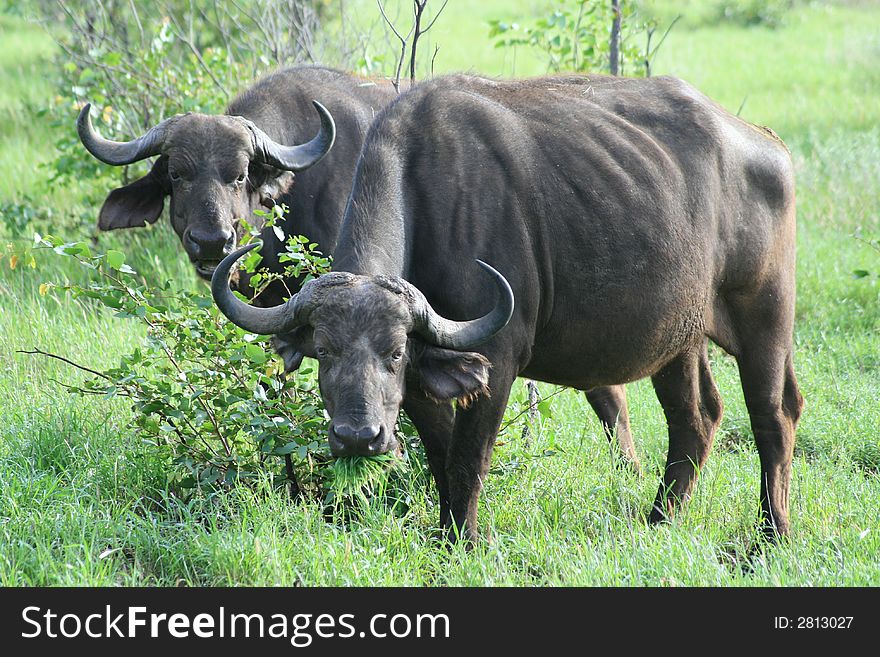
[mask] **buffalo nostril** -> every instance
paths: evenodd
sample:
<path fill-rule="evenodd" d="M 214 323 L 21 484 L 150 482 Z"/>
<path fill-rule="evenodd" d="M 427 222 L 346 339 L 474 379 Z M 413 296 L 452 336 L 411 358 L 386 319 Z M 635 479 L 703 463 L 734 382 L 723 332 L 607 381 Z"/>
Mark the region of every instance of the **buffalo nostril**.
<path fill-rule="evenodd" d="M 187 230 L 183 236 L 183 242 L 186 250 L 193 258 L 198 259 L 201 252 L 201 248 L 198 241 L 194 237 L 191 230 Z"/>
<path fill-rule="evenodd" d="M 355 427 L 345 423 L 334 423 L 331 428 L 336 438 L 349 454 L 364 455 L 370 455 L 375 454 L 381 445 L 376 444 L 380 441 L 383 432 L 380 424 L 363 425 Z"/>
<path fill-rule="evenodd" d="M 206 229 L 193 228 L 184 233 L 184 245 L 192 256 L 202 259 L 211 260 L 220 260 L 234 248 L 235 240 L 235 232 L 228 228 Z"/>
<path fill-rule="evenodd" d="M 370 442 L 380 435 L 381 429 L 379 424 L 366 425 L 356 428 L 343 423 L 333 425 L 334 432 L 339 439 L 343 441 L 362 442 Z"/>

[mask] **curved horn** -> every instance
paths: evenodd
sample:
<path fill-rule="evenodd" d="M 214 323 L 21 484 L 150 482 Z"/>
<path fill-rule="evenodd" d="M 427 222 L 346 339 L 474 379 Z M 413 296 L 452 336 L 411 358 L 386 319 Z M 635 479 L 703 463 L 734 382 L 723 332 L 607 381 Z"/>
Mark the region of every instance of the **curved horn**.
<path fill-rule="evenodd" d="M 94 129 L 90 117 L 91 104 L 86 104 L 80 112 L 77 121 L 77 130 L 80 140 L 88 151 L 95 157 L 101 161 L 112 165 L 126 165 L 161 153 L 169 122 L 173 121 L 175 117 L 167 119 L 149 130 L 142 136 L 127 142 L 118 142 L 105 139 Z"/>
<path fill-rule="evenodd" d="M 234 295 L 229 286 L 229 277 L 232 267 L 240 258 L 253 249 L 263 245 L 259 242 L 255 242 L 237 250 L 224 258 L 216 268 L 212 276 L 211 285 L 212 295 L 217 306 L 229 320 L 238 326 L 250 332 L 266 335 L 276 335 L 288 332 L 305 323 L 314 309 L 321 304 L 327 293 L 337 286 L 351 284 L 356 277 L 352 274 L 344 272 L 330 272 L 307 282 L 298 293 L 293 295 L 287 302 L 277 306 L 266 308 L 252 306 L 240 300 Z"/>
<path fill-rule="evenodd" d="M 273 335 L 293 330 L 298 324 L 295 309 L 295 300 L 300 295 L 295 295 L 282 305 L 266 308 L 260 308 L 249 305 L 236 297 L 229 286 L 230 271 L 235 263 L 248 252 L 263 245 L 259 242 L 255 242 L 237 250 L 225 257 L 216 268 L 212 276 L 211 287 L 212 295 L 217 306 L 232 323 L 250 332 L 265 335 Z"/>
<path fill-rule="evenodd" d="M 330 150 L 335 140 L 335 123 L 328 110 L 317 101 L 312 101 L 320 117 L 321 125 L 319 133 L 311 140 L 304 144 L 292 146 L 285 146 L 274 141 L 264 132 L 253 124 L 249 126 L 254 133 L 255 143 L 255 156 L 266 163 L 278 168 L 294 172 L 302 171 L 312 166 L 322 159 Z"/>
<path fill-rule="evenodd" d="M 413 314 L 415 330 L 437 346 L 459 350 L 467 350 L 487 341 L 508 324 L 513 313 L 514 305 L 514 295 L 508 282 L 502 274 L 483 261 L 477 259 L 477 263 L 492 275 L 500 294 L 500 299 L 488 314 L 480 318 L 468 321 L 455 321 L 444 318 L 431 308 L 423 294 L 410 284 L 409 286 L 414 292 Z"/>

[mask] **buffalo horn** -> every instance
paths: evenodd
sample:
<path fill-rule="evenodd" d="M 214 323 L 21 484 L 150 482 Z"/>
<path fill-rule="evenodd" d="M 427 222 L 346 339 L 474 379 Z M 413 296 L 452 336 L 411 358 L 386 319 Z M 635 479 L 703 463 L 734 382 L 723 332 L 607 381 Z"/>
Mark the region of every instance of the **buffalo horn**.
<path fill-rule="evenodd" d="M 117 166 L 130 164 L 161 153 L 169 122 L 173 121 L 176 117 L 169 118 L 150 129 L 142 136 L 127 142 L 118 142 L 105 139 L 94 129 L 90 117 L 91 104 L 86 104 L 80 112 L 77 121 L 77 130 L 81 141 L 87 150 L 100 161 Z"/>
<path fill-rule="evenodd" d="M 291 312 L 295 304 L 296 294 L 283 304 L 268 308 L 258 308 L 243 302 L 234 295 L 229 285 L 230 272 L 234 264 L 247 253 L 255 248 L 262 246 L 261 242 L 254 242 L 229 254 L 219 264 L 212 275 L 211 286 L 212 295 L 217 306 L 230 321 L 249 332 L 265 335 L 273 335 L 290 331 L 298 325 L 295 314 Z"/>
<path fill-rule="evenodd" d="M 413 294 L 412 308 L 415 330 L 430 342 L 438 346 L 458 350 L 467 350 L 486 342 L 505 326 L 511 318 L 514 307 L 514 297 L 511 287 L 503 275 L 482 260 L 476 262 L 491 275 L 499 292 L 499 299 L 494 308 L 483 317 L 467 321 L 453 321 L 440 316 L 429 304 L 422 293 L 413 286 L 408 284 Z"/>
<path fill-rule="evenodd" d="M 312 312 L 335 286 L 348 284 L 355 278 L 352 274 L 341 272 L 328 273 L 306 283 L 300 291 L 283 304 L 267 308 L 252 306 L 238 299 L 233 293 L 229 285 L 230 272 L 234 264 L 249 251 L 263 245 L 256 242 L 237 250 L 224 258 L 216 268 L 212 276 L 211 288 L 214 301 L 223 314 L 233 323 L 250 332 L 265 335 L 276 335 L 288 332 L 305 323 Z"/>
<path fill-rule="evenodd" d="M 305 144 L 290 146 L 280 144 L 271 139 L 266 133 L 252 123 L 248 124 L 254 135 L 255 157 L 260 160 L 277 168 L 294 172 L 302 171 L 312 166 L 322 159 L 330 151 L 335 139 L 335 126 L 334 121 L 328 110 L 317 101 L 312 101 L 320 117 L 321 123 L 321 129 L 314 138 Z"/>

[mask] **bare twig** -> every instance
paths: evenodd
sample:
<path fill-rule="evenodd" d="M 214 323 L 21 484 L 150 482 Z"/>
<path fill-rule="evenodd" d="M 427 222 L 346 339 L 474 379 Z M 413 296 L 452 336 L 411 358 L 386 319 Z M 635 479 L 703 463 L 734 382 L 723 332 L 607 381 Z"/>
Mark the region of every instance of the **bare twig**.
<path fill-rule="evenodd" d="M 382 4 L 381 0 L 376 0 L 383 18 L 401 43 L 401 50 L 394 79 L 391 82 L 396 92 L 400 94 L 400 77 L 406 53 L 408 39 L 412 35 L 415 23 L 405 37 L 400 34 L 392 22 L 388 17 Z"/>
<path fill-rule="evenodd" d="M 40 355 L 55 359 L 66 363 L 82 371 L 84 371 L 109 381 L 112 381 L 111 377 L 105 374 L 89 368 L 67 358 L 41 350 L 35 347 L 33 350 L 17 350 L 16 353 L 19 353 L 31 355 Z"/>
<path fill-rule="evenodd" d="M 651 40 L 656 28 L 647 29 L 647 41 L 645 53 L 645 59 L 644 63 L 646 72 L 646 77 L 651 77 L 651 61 L 656 53 L 662 45 L 670 32 L 675 25 L 683 16 L 682 14 L 678 14 L 670 23 L 657 45 L 652 50 L 651 45 Z"/>
<path fill-rule="evenodd" d="M 412 43 L 410 47 L 409 72 L 411 86 L 415 83 L 416 75 L 417 47 L 420 37 L 431 29 L 445 8 L 448 0 L 444 1 L 437 13 L 426 27 L 422 29 L 422 20 L 429 0 L 413 0 L 413 24 L 406 36 L 401 34 L 387 15 L 381 0 L 377 0 L 377 4 L 384 20 L 400 42 L 401 48 L 394 79 L 392 81 L 392 85 L 397 93 L 400 93 L 400 78 L 406 56 L 407 48 L 410 37 L 412 37 Z M 433 76 L 434 59 L 440 47 L 436 47 L 431 62 L 431 71 Z"/>
<path fill-rule="evenodd" d="M 411 85 L 415 83 L 417 44 L 420 37 L 431 29 L 445 8 L 449 0 L 445 0 L 440 9 L 425 29 L 420 28 L 423 13 L 428 4 L 428 0 L 414 0 L 414 12 L 415 16 L 412 45 L 410 51 L 410 77 Z M 435 48 L 434 57 L 436 57 L 437 50 Z M 432 59 L 432 76 L 433 74 L 433 57 Z"/>
<path fill-rule="evenodd" d="M 440 48 L 439 44 L 435 44 L 434 51 L 434 52 L 431 59 L 431 69 L 430 69 L 432 79 L 434 76 L 434 68 L 435 60 Z"/>

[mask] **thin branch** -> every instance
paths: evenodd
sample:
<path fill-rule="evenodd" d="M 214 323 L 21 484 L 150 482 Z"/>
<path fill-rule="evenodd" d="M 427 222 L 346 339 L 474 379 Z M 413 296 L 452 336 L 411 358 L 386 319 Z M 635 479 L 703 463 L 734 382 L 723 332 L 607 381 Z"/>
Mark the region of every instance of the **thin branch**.
<path fill-rule="evenodd" d="M 62 356 L 43 351 L 35 347 L 33 350 L 17 350 L 16 353 L 19 353 L 31 355 L 40 355 L 55 359 L 66 363 L 82 371 L 84 371 L 108 381 L 112 381 L 112 378 L 105 374 L 89 368 L 75 362 Z"/>
<path fill-rule="evenodd" d="M 511 425 L 522 416 L 530 411 L 531 405 L 527 403 L 526 407 L 510 420 L 499 428 L 499 434 Z M 557 390 L 543 398 L 542 402 L 548 400 L 569 389 L 567 387 L 559 387 Z"/>
<path fill-rule="evenodd" d="M 435 60 L 440 48 L 439 44 L 435 44 L 434 52 L 431 59 L 431 66 L 430 71 L 432 79 L 434 76 L 434 68 Z"/>
<path fill-rule="evenodd" d="M 400 94 L 400 77 L 406 54 L 407 41 L 412 34 L 415 23 L 405 37 L 401 36 L 386 14 L 383 6 L 381 0 L 376 0 L 383 18 L 395 35 L 401 41 L 401 53 L 399 58 L 395 77 L 392 81 L 392 85 L 397 93 Z"/>
<path fill-rule="evenodd" d="M 653 56 L 656 52 L 662 45 L 671 30 L 674 26 L 683 16 L 682 14 L 679 14 L 670 24 L 665 31 L 663 36 L 652 51 L 651 50 L 650 56 Z"/>
<path fill-rule="evenodd" d="M 144 32 L 134 0 L 129 0 L 129 5 L 137 27 L 140 37 L 140 44 L 142 45 L 145 37 Z"/>
<path fill-rule="evenodd" d="M 682 14 L 678 14 L 669 25 L 661 38 L 655 47 L 652 50 L 650 46 L 651 38 L 655 30 L 654 28 L 647 31 L 647 40 L 645 58 L 646 77 L 651 77 L 651 60 L 660 48 L 670 32 L 675 25 L 683 16 Z"/>
<path fill-rule="evenodd" d="M 447 4 L 449 0 L 444 0 L 443 4 L 434 17 L 428 25 L 422 32 L 423 34 L 429 31 L 440 16 Z M 425 0 L 425 4 L 427 4 L 427 0 Z"/>
<path fill-rule="evenodd" d="M 207 73 L 217 87 L 224 95 L 227 99 L 231 96 L 228 90 L 205 62 L 199 50 L 193 41 L 191 36 L 185 35 L 183 29 L 172 12 L 168 11 L 169 16 L 176 29 L 176 35 L 190 50 L 203 70 Z"/>
<path fill-rule="evenodd" d="M 855 239 L 865 244 L 874 250 L 880 252 L 880 243 L 876 243 L 870 240 L 867 240 L 860 235 L 862 234 L 855 233 L 851 236 Z"/>
<path fill-rule="evenodd" d="M 440 9 L 425 29 L 420 28 L 422 16 L 429 0 L 414 0 L 414 4 L 415 18 L 413 40 L 410 53 L 410 79 L 411 87 L 415 82 L 416 59 L 417 53 L 417 43 L 420 37 L 429 31 L 439 17 L 449 0 L 445 0 Z M 433 57 L 432 59 L 432 76 L 433 74 Z M 434 55 L 436 58 L 436 49 Z"/>

